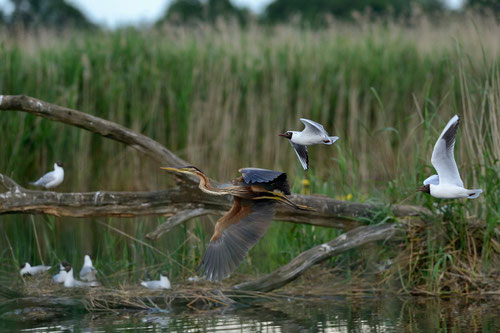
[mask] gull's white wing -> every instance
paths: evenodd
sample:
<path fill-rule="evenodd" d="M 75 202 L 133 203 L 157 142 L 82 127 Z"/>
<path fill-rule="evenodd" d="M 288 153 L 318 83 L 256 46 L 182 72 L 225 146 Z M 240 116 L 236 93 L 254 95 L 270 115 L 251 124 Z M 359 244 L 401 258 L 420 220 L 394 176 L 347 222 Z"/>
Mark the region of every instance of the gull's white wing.
<path fill-rule="evenodd" d="M 441 134 L 434 147 L 432 155 L 431 162 L 438 174 L 440 184 L 451 184 L 463 187 L 463 183 L 460 177 L 458 169 L 454 157 L 454 147 L 456 139 L 456 135 L 459 124 L 459 116 L 455 115 L 448 123 Z"/>
<path fill-rule="evenodd" d="M 88 282 L 94 281 L 96 280 L 96 276 L 97 270 L 92 266 L 83 266 L 79 274 L 80 278 L 83 280 L 90 281 Z"/>
<path fill-rule="evenodd" d="M 156 280 L 154 281 L 144 281 L 140 284 L 149 289 L 162 289 L 161 282 Z"/>
<path fill-rule="evenodd" d="M 36 274 L 47 271 L 51 268 L 51 266 L 39 265 L 31 267 L 33 274 Z"/>
<path fill-rule="evenodd" d="M 310 135 L 314 135 L 327 136 L 328 138 L 328 134 L 322 125 L 314 121 L 308 119 L 302 118 L 300 118 L 300 120 L 305 126 L 305 128 L 302 133 L 305 134 Z"/>
<path fill-rule="evenodd" d="M 57 274 L 52 277 L 52 281 L 55 283 L 63 283 L 66 277 L 67 272 L 65 271 L 61 271 L 61 272 Z"/>
<path fill-rule="evenodd" d="M 74 280 L 74 286 L 77 287 L 96 287 L 100 285 L 98 282 L 84 282 L 76 280 Z"/>
<path fill-rule="evenodd" d="M 49 172 L 43 176 L 35 182 L 30 183 L 37 186 L 43 186 L 51 182 L 56 179 L 55 172 L 56 171 L 53 171 Z"/>
<path fill-rule="evenodd" d="M 306 172 L 308 169 L 308 153 L 307 146 L 303 145 L 296 144 L 289 140 L 301 164 Z"/>
<path fill-rule="evenodd" d="M 435 185 L 439 185 L 439 176 L 437 175 L 433 175 L 424 180 L 423 184 L 426 185 L 431 184 Z"/>

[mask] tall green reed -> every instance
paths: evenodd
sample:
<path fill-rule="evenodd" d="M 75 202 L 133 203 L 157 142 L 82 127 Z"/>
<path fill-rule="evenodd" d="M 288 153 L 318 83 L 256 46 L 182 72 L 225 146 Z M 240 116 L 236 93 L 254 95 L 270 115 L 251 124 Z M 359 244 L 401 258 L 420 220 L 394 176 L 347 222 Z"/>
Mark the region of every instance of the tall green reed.
<path fill-rule="evenodd" d="M 456 151 L 460 172 L 468 188 L 482 187 L 486 192 L 478 200 L 464 202 L 460 210 L 462 224 L 471 219 L 487 222 L 481 257 L 490 259 L 495 228 L 499 220 L 499 88 L 498 23 L 472 17 L 464 22 L 449 22 L 448 26 L 434 26 L 423 20 L 410 28 L 396 23 L 387 25 L 363 23 L 357 26 L 337 24 L 320 31 L 299 30 L 290 26 L 280 26 L 270 30 L 256 26 L 243 30 L 233 26 L 222 26 L 194 30 L 167 26 L 157 30 L 123 30 L 93 34 L 71 32 L 58 37 L 49 33 L 36 36 L 0 37 L 0 93 L 5 94 L 26 94 L 57 104 L 75 108 L 119 123 L 153 138 L 218 180 L 235 178 L 238 167 L 249 166 L 279 169 L 288 173 L 295 192 L 309 191 L 343 199 L 392 203 L 423 204 L 433 209 L 440 202 L 413 192 L 420 182 L 434 172 L 430 163 L 431 148 L 447 120 L 456 112 L 463 116 Z M 85 131 L 13 111 L 1 114 L 0 171 L 24 185 L 47 171 L 57 159 L 67 162 L 66 178 L 59 191 L 132 190 L 153 190 L 169 187 L 171 176 L 160 171 L 156 164 L 129 148 Z M 179 275 L 192 274 L 211 228 L 206 218 L 193 227 L 181 226 L 153 244 L 162 254 L 138 243 L 162 218 L 81 220 L 35 216 L 41 255 L 50 262 L 65 258 L 78 262 L 86 251 L 96 254 L 99 265 L 110 273 L 121 266 L 137 279 L 149 265 L 153 270 L 167 268 Z M 339 231 L 287 224 L 274 224 L 265 238 L 256 246 L 240 271 L 245 272 L 269 271 L 309 247 L 334 237 Z M 300 116 L 322 122 L 329 132 L 341 138 L 334 146 L 317 146 L 310 149 L 311 171 L 305 176 L 288 142 L 276 135 L 286 130 L 301 128 Z M 8 249 L 6 236 L 13 244 L 13 253 L 2 251 L 2 260 L 39 261 L 33 227 L 28 216 L 3 216 L 1 226 L 4 237 L 0 237 L 1 248 Z M 313 183 L 305 190 L 301 180 L 306 177 Z M 265 263 L 255 260 L 264 253 L 270 259 Z M 113 231 L 101 223 L 115 227 L 130 236 Z"/>

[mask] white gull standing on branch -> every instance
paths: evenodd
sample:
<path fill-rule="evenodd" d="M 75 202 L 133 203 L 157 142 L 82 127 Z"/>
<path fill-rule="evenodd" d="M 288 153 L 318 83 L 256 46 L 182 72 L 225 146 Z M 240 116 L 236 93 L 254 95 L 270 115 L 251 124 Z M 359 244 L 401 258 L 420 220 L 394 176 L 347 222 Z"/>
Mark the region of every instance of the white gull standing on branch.
<path fill-rule="evenodd" d="M 50 172 L 47 173 L 35 182 L 30 182 L 31 185 L 38 186 L 42 186 L 46 188 L 47 189 L 53 188 L 61 184 L 64 179 L 64 175 L 63 164 L 62 162 L 58 162 L 54 163 L 54 170 Z"/>

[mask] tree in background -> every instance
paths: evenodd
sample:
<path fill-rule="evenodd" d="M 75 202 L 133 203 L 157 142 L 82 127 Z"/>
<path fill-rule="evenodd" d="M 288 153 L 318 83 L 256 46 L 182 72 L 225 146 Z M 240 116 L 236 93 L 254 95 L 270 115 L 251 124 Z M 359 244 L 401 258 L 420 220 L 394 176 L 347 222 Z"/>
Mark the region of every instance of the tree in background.
<path fill-rule="evenodd" d="M 500 0 L 467 0 L 467 2 L 466 6 L 470 8 L 474 8 L 492 10 L 495 14 L 500 14 Z"/>
<path fill-rule="evenodd" d="M 56 29 L 72 27 L 72 28 L 87 29 L 96 27 L 85 16 L 79 9 L 63 0 L 10 0 L 14 8 L 13 12 L 6 20 L 10 26 L 21 26 L 25 28 L 32 29 L 43 28 Z"/>
<path fill-rule="evenodd" d="M 322 19 L 327 15 L 331 15 L 340 18 L 349 18 L 353 12 L 364 12 L 368 10 L 373 14 L 378 15 L 385 15 L 389 14 L 396 17 L 410 13 L 414 5 L 419 5 L 425 10 L 430 12 L 444 9 L 442 0 L 410 0 L 406 1 L 398 0 L 310 0 L 306 1 L 300 0 L 276 0 L 269 4 L 265 11 L 264 16 L 265 20 L 269 22 L 275 22 L 288 21 L 291 17 L 300 16 L 302 20 L 311 23 L 321 23 Z"/>
<path fill-rule="evenodd" d="M 202 3 L 198 0 L 175 0 L 169 7 L 166 12 L 164 16 L 161 20 L 162 21 L 166 19 L 171 20 L 178 22 L 182 22 L 197 21 L 203 20 L 204 14 L 204 7 Z"/>
<path fill-rule="evenodd" d="M 205 1 L 195 0 L 175 0 L 168 8 L 164 16 L 158 21 L 161 23 L 166 21 L 184 23 L 203 21 L 214 23 L 219 19 L 235 19 L 241 23 L 245 23 L 250 15 L 248 11 L 244 9 L 240 9 L 236 7 L 228 0 L 209 0 Z"/>

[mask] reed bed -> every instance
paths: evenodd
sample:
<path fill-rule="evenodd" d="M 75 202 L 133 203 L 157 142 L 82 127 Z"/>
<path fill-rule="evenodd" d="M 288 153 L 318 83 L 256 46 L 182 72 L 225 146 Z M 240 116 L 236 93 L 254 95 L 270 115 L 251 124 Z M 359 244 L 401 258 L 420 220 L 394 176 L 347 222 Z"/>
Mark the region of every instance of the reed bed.
<path fill-rule="evenodd" d="M 436 213 L 428 222 L 438 225 L 440 238 L 426 230 L 407 239 L 409 266 L 405 267 L 397 288 L 422 288 L 432 293 L 466 287 L 444 283 L 450 274 L 462 274 L 469 266 L 476 275 L 491 276 L 499 266 L 500 162 L 500 23 L 493 18 L 471 15 L 460 18 L 447 18 L 435 23 L 426 17 L 414 17 L 411 23 L 358 21 L 356 25 L 335 22 L 321 30 L 300 29 L 287 25 L 270 28 L 253 26 L 243 29 L 226 23 L 213 27 L 184 28 L 168 26 L 153 30 L 128 29 L 90 34 L 75 32 L 8 35 L 0 32 L 0 94 L 24 94 L 107 118 L 151 137 L 218 180 L 233 179 L 239 167 L 254 166 L 287 171 L 295 192 L 323 194 L 345 200 L 373 201 L 387 205 L 370 223 L 393 221 L 389 205 L 396 203 L 424 205 Z M 216 217 L 203 218 L 179 227 L 149 247 L 138 241 L 163 220 L 159 218 L 78 220 L 45 216 L 1 216 L 0 248 L 1 270 L 10 272 L 17 263 L 68 260 L 76 265 L 86 253 L 93 253 L 101 273 L 120 284 L 167 269 L 175 279 L 193 275 Z M 160 171 L 158 166 L 130 149 L 87 132 L 12 111 L 0 116 L 0 170 L 23 185 L 41 175 L 58 159 L 66 163 L 66 179 L 57 191 L 154 190 L 171 186 L 171 176 Z M 455 154 L 464 183 L 470 188 L 482 188 L 485 192 L 476 200 L 444 202 L 414 192 L 421 181 L 434 172 L 429 160 L 433 145 L 444 125 L 457 112 L 462 118 Z M 274 224 L 250 254 L 238 272 L 253 275 L 271 271 L 308 248 L 339 235 L 341 231 L 287 224 Z M 327 130 L 341 139 L 333 146 L 318 146 L 310 149 L 311 172 L 304 174 L 288 142 L 276 135 L 288 129 L 301 129 L 300 116 L 322 122 Z M 352 272 L 350 263 L 370 264 L 362 249 L 331 260 L 328 264 L 347 266 L 346 277 Z M 384 244 L 375 249 L 380 263 L 397 256 L 394 245 Z M 469 229 L 471 224 L 481 227 Z"/>

